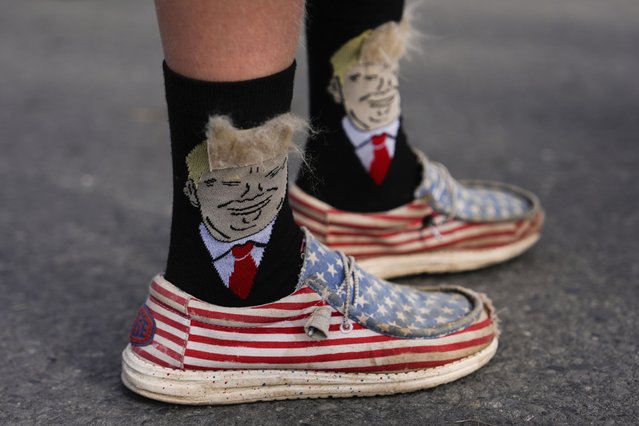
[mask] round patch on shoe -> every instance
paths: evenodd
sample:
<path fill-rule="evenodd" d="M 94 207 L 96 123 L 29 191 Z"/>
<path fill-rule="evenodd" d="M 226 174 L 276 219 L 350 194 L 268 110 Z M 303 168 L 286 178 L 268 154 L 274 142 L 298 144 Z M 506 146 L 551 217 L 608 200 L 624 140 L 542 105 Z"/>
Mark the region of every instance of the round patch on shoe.
<path fill-rule="evenodd" d="M 155 333 L 156 325 L 151 311 L 145 304 L 139 309 L 130 332 L 129 337 L 130 343 L 135 346 L 144 346 L 148 345 L 152 342 Z"/>

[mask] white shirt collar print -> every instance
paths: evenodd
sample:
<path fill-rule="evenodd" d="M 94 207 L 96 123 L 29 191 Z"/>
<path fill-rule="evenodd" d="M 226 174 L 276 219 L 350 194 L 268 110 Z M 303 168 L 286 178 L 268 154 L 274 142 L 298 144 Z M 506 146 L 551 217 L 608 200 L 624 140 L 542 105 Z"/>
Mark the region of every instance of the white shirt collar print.
<path fill-rule="evenodd" d="M 384 133 L 395 139 L 399 129 L 400 123 L 399 119 L 396 119 L 387 125 L 379 128 L 367 131 L 363 131 L 355 127 L 347 116 L 345 116 L 342 121 L 343 128 L 348 138 L 356 149 L 365 144 L 370 142 L 372 136 L 378 135 Z"/>
<path fill-rule="evenodd" d="M 258 268 L 265 252 L 265 247 L 270 238 L 275 218 L 262 230 L 257 233 L 239 240 L 231 242 L 222 242 L 214 239 L 207 230 L 204 224 L 200 224 L 200 234 L 204 243 L 212 258 L 213 264 L 225 286 L 228 287 L 231 274 L 233 273 L 235 264 L 235 259 L 230 250 L 235 246 L 243 244 L 250 240 L 261 245 L 255 245 L 250 254 Z"/>
<path fill-rule="evenodd" d="M 234 246 L 243 244 L 250 241 L 263 245 L 266 245 L 270 239 L 271 234 L 275 219 L 262 230 L 254 234 L 236 241 L 228 242 L 222 242 L 215 239 L 209 233 L 204 224 L 200 224 L 200 233 L 203 241 L 212 258 L 214 261 L 226 255 Z"/>

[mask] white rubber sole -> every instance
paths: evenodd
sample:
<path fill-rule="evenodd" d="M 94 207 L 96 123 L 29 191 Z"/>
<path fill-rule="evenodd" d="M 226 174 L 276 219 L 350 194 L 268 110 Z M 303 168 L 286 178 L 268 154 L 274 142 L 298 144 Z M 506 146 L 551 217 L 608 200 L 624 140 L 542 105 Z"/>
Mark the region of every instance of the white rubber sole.
<path fill-rule="evenodd" d="M 377 373 L 336 373 L 307 370 L 229 370 L 212 371 L 176 370 L 152 364 L 136 355 L 129 345 L 123 352 L 122 381 L 131 391 L 152 399 L 171 403 L 195 405 L 211 405 L 232 404 L 274 400 L 385 395 L 410 392 L 430 388 L 453 381 L 470 374 L 485 365 L 494 356 L 499 343 L 495 338 L 489 346 L 471 356 L 443 366 L 409 372 L 381 374 Z"/>
<path fill-rule="evenodd" d="M 540 239 L 540 233 L 536 232 L 515 243 L 491 249 L 446 250 L 404 255 L 385 256 L 358 260 L 358 265 L 370 273 L 380 278 L 386 279 L 396 277 L 426 273 L 440 273 L 459 272 L 473 270 L 504 262 L 520 255 L 534 245 Z"/>

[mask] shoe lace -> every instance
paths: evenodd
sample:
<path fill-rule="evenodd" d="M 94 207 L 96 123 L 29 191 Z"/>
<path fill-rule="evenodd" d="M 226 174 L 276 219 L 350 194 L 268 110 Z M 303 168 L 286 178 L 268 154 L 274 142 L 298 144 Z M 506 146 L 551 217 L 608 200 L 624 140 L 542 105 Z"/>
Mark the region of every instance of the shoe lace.
<path fill-rule="evenodd" d="M 448 192 L 451 202 L 451 206 L 450 211 L 443 215 L 443 219 L 438 223 L 431 222 L 428 227 L 429 229 L 438 241 L 442 241 L 443 236 L 439 230 L 438 227 L 447 223 L 455 218 L 457 211 L 458 189 L 457 183 L 446 166 L 439 162 L 429 161 L 428 166 L 434 167 L 439 171 L 439 175 L 443 178 L 447 192 Z"/>
<path fill-rule="evenodd" d="M 346 298 L 344 303 L 344 307 L 342 323 L 340 325 L 340 331 L 343 333 L 348 333 L 353 330 L 353 325 L 349 318 L 349 313 L 352 305 L 351 300 L 355 301 L 359 298 L 360 280 L 355 259 L 351 256 L 348 256 L 339 250 L 339 254 L 343 265 L 345 278 L 337 290 L 346 292 Z"/>

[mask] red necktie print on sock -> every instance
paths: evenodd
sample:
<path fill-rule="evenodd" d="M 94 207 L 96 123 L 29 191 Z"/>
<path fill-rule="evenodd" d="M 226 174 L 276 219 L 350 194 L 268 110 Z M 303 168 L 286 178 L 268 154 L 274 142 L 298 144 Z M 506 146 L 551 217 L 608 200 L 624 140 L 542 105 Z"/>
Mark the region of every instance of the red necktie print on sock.
<path fill-rule="evenodd" d="M 249 241 L 244 244 L 234 246 L 231 251 L 235 259 L 234 265 L 234 269 L 229 279 L 229 287 L 232 292 L 242 299 L 246 299 L 250 293 L 257 270 L 256 264 L 251 254 L 254 244 Z"/>
<path fill-rule="evenodd" d="M 371 138 L 373 146 L 373 159 L 370 166 L 369 173 L 374 182 L 378 185 L 382 183 L 389 169 L 391 159 L 385 142 L 386 140 L 386 134 L 381 134 L 379 135 L 375 135 Z"/>

